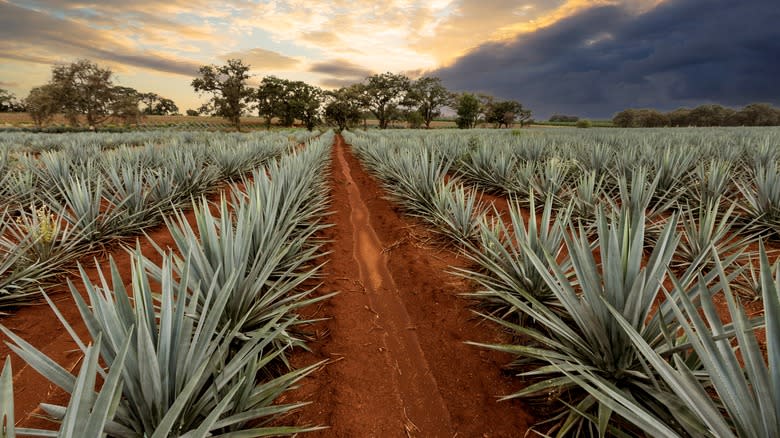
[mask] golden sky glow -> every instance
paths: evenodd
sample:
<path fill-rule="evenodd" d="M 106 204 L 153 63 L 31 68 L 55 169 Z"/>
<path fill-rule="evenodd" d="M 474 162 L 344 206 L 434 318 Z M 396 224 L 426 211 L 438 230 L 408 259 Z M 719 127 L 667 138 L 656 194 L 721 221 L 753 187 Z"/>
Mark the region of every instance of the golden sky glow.
<path fill-rule="evenodd" d="M 371 72 L 412 72 L 430 70 L 446 65 L 483 43 L 514 38 L 519 34 L 531 33 L 594 5 L 617 3 L 642 10 L 656 4 L 657 0 L 592 1 L 578 0 L 394 0 L 372 1 L 332 0 L 288 0 L 211 2 L 203 0 L 138 1 L 100 0 L 71 1 L 61 0 L 0 1 L 0 85 L 23 98 L 31 87 L 46 82 L 52 64 L 85 57 L 114 68 L 120 83 L 173 98 L 183 110 L 198 106 L 199 100 L 188 85 L 198 66 L 237 57 L 252 65 L 256 79 L 271 74 L 329 87 L 355 82 Z"/>

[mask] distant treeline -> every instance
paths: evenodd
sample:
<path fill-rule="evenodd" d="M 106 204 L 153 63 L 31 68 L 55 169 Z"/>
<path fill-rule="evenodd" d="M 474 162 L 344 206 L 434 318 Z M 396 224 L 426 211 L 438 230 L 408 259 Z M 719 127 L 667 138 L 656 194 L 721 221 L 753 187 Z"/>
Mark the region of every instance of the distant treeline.
<path fill-rule="evenodd" d="M 729 126 L 780 126 L 780 109 L 776 108 L 769 104 L 763 103 L 752 103 L 738 110 L 715 104 L 702 105 L 692 109 L 680 108 L 666 113 L 652 109 L 627 109 L 616 114 L 613 118 L 613 124 L 618 127 L 687 127 L 691 126 L 700 127 Z"/>

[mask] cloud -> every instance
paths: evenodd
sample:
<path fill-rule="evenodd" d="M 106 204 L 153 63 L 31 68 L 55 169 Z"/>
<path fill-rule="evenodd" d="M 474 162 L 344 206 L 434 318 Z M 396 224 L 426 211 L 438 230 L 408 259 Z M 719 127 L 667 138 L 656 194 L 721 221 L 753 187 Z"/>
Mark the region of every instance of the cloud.
<path fill-rule="evenodd" d="M 359 82 L 359 79 L 346 79 L 331 77 L 327 77 L 319 80 L 320 86 L 331 89 L 339 89 L 344 87 L 348 87 Z"/>
<path fill-rule="evenodd" d="M 305 32 L 301 35 L 301 39 L 306 42 L 316 45 L 323 45 L 328 46 L 335 45 L 341 42 L 341 40 L 337 34 L 333 32 L 329 31 L 315 31 L 311 32 Z"/>
<path fill-rule="evenodd" d="M 0 1 L 0 58 L 10 59 L 49 64 L 62 61 L 64 57 L 86 57 L 168 73 L 191 76 L 197 72 L 199 64 L 188 60 L 175 58 L 149 50 L 137 50 L 124 38 L 89 27 L 72 20 L 58 18 L 46 13 L 21 7 Z"/>
<path fill-rule="evenodd" d="M 755 101 L 780 102 L 780 88 L 776 86 L 780 71 L 780 26 L 780 9 L 772 0 L 753 0 L 738 2 L 727 0 L 668 0 L 648 10 L 616 5 L 589 8 L 532 33 L 527 33 L 507 41 L 482 44 L 447 67 L 432 72 L 453 89 L 489 92 L 499 97 L 517 99 L 542 117 L 558 111 L 593 117 L 611 117 L 615 112 L 628 107 L 653 107 L 665 109 L 708 102 L 741 105 Z"/>
<path fill-rule="evenodd" d="M 234 59 L 238 58 L 242 60 L 247 64 L 251 66 L 253 70 L 261 69 L 284 70 L 289 70 L 294 68 L 301 64 L 299 60 L 276 52 L 260 48 L 256 48 L 242 51 L 229 53 L 221 57 L 223 60 Z"/>
<path fill-rule="evenodd" d="M 368 76 L 372 75 L 374 72 L 366 67 L 356 64 L 344 59 L 334 59 L 331 60 L 313 63 L 309 68 L 309 72 L 316 73 L 324 76 L 318 81 L 323 87 L 332 88 L 341 88 L 361 81 Z"/>
<path fill-rule="evenodd" d="M 372 74 L 372 70 L 343 59 L 336 59 L 327 61 L 319 62 L 312 64 L 309 70 L 311 72 L 324 74 L 334 76 L 352 78 L 359 78 L 361 79 Z"/>

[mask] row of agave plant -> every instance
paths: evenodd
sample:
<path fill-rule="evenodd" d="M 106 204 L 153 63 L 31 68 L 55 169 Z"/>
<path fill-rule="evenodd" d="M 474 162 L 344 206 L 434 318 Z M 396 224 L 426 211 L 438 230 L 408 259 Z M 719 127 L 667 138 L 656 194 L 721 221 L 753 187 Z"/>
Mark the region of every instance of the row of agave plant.
<path fill-rule="evenodd" d="M 508 132 L 484 131 L 471 135 L 448 133 L 393 135 L 367 134 L 380 142 L 392 142 L 392 147 L 418 149 L 420 144 L 443 153 L 453 160 L 451 172 L 456 173 L 466 182 L 487 192 L 515 197 L 527 207 L 529 190 L 533 190 L 536 200 L 542 203 L 550 195 L 559 207 L 572 203 L 576 214 L 592 219 L 595 205 L 604 199 L 618 199 L 621 179 L 627 180 L 630 185 L 653 185 L 650 216 L 662 216 L 682 207 L 713 203 L 722 213 L 735 206 L 732 217 L 751 224 L 750 230 L 773 235 L 774 240 L 780 238 L 780 168 L 780 130 L 773 128 L 753 130 L 729 128 L 725 129 L 643 130 L 595 130 L 586 132 L 563 129 L 552 132 L 524 131 L 518 136 Z"/>
<path fill-rule="evenodd" d="M 162 222 L 162 213 L 187 204 L 192 198 L 214 189 L 218 181 L 238 178 L 266 161 L 279 156 L 296 145 L 284 135 L 255 135 L 243 137 L 228 135 L 201 136 L 189 134 L 165 137 L 146 137 L 162 141 L 135 147 L 123 146 L 111 149 L 100 143 L 85 144 L 71 139 L 74 144 L 61 151 L 50 151 L 39 154 L 5 155 L 0 161 L 0 311 L 38 299 L 38 287 L 57 274 L 74 260 L 112 240 L 130 235 Z M 64 134 L 62 141 L 67 143 L 70 137 Z"/>
<path fill-rule="evenodd" d="M 616 197 L 600 196 L 587 215 L 577 214 L 575 200 L 564 202 L 548 192 L 541 198 L 531 188 L 524 199 L 511 198 L 506 219 L 481 201 L 479 194 L 458 171 L 460 155 L 434 145 L 433 137 L 401 140 L 398 136 L 351 135 L 348 139 L 364 163 L 383 181 L 391 196 L 406 209 L 454 240 L 474 264 L 456 272 L 473 280 L 479 289 L 469 295 L 480 300 L 479 314 L 507 330 L 513 341 L 502 345 L 477 345 L 513 354 L 515 367 L 527 386 L 506 398 L 521 398 L 538 405 L 546 417 L 533 430 L 548 436 L 756 437 L 780 435 L 780 270 L 769 258 L 765 236 L 755 233 L 734 215 L 734 205 L 721 212 L 718 202 L 702 201 L 692 209 L 676 198 L 662 215 L 657 213 L 660 198 L 653 196 L 662 176 L 641 176 L 642 184 L 632 183 L 631 175 L 617 177 Z M 763 315 L 747 315 L 739 300 L 747 277 L 754 293 L 763 299 Z M 727 304 L 728 313 L 724 319 L 715 306 L 716 299 Z M 640 164 L 631 172 L 634 177 L 647 171 Z M 764 347 L 757 339 L 759 329 L 765 329 Z M 759 251 L 752 253 L 747 247 L 758 242 Z M 746 256 L 758 261 L 744 264 Z"/>
<path fill-rule="evenodd" d="M 239 140 L 246 139 L 247 135 L 239 133 L 220 133 L 186 128 L 177 126 L 176 130 L 157 129 L 145 131 L 131 131 L 120 133 L 85 132 L 81 133 L 57 134 L 18 132 L 9 131 L 0 133 L 0 154 L 38 154 L 46 152 L 59 151 L 79 154 L 85 149 L 90 150 L 95 147 L 104 150 L 115 149 L 121 147 L 136 147 L 151 144 L 163 144 L 173 141 L 183 144 L 190 144 L 206 142 L 211 138 L 218 137 Z M 261 133 L 253 132 L 248 136 L 256 139 L 269 138 L 273 136 L 286 138 L 299 144 L 321 133 L 317 131 L 293 130 L 279 131 Z"/>
<path fill-rule="evenodd" d="M 163 260 L 156 264 L 137 249 L 132 252 L 132 282 L 127 288 L 112 259 L 110 279 L 94 283 L 82 272 L 88 304 L 72 283 L 70 288 L 93 343 L 82 341 L 47 296 L 50 306 L 85 356 L 78 375 L 74 375 L 0 324 L 0 329 L 14 342 L 9 346 L 32 367 L 71 395 L 68 406 L 40 405 L 47 414 L 60 422 L 59 431 L 14 430 L 10 361 L 6 361 L 0 382 L 0 424 L 6 424 L 5 437 L 17 433 L 36 436 L 88 437 L 186 437 L 229 436 L 243 437 L 292 435 L 318 427 L 284 426 L 280 416 L 300 407 L 303 403 L 277 403 L 279 396 L 321 364 L 295 370 L 288 365 L 284 356 L 291 347 L 304 344 L 306 332 L 295 309 L 328 297 L 312 295 L 319 266 L 315 261 L 320 245 L 314 234 L 323 227 L 328 195 L 326 182 L 332 133 L 310 141 L 307 147 L 254 170 L 250 178 L 242 178 L 213 205 L 204 198 L 193 202 L 195 225 L 191 226 L 180 210 L 165 220 L 175 242 L 174 250 L 158 248 Z M 102 379 L 100 390 L 95 392 L 96 379 Z"/>

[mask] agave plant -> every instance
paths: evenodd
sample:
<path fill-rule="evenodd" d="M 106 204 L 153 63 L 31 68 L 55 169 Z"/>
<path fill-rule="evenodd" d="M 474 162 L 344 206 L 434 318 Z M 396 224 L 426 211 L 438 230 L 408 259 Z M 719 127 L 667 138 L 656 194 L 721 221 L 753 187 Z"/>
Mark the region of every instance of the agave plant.
<path fill-rule="evenodd" d="M 93 241 L 111 236 L 112 231 L 110 223 L 119 217 L 117 206 L 109 203 L 104 203 L 103 181 L 101 178 L 93 179 L 89 177 L 75 176 L 66 181 L 61 182 L 57 192 L 46 192 L 47 202 L 53 209 L 63 212 L 63 217 L 70 225 L 79 230 L 86 241 Z M 106 205 L 106 211 L 101 211 L 102 205 Z"/>
<path fill-rule="evenodd" d="M 286 224 L 266 224 L 274 226 L 266 228 L 259 226 L 257 216 L 261 213 L 245 204 L 239 204 L 232 213 L 224 196 L 218 206 L 219 211 L 216 217 L 209 211 L 209 204 L 205 199 L 193 206 L 196 221 L 195 230 L 191 227 L 182 212 L 177 213 L 175 221 L 165 220 L 179 251 L 188 257 L 174 256 L 175 271 L 181 276 L 185 271 L 193 281 L 203 284 L 214 282 L 227 297 L 219 327 L 235 329 L 241 338 L 250 339 L 257 330 L 264 330 L 269 321 L 287 321 L 284 328 L 299 322 L 292 311 L 297 308 L 327 297 L 309 298 L 312 289 L 301 289 L 301 285 L 318 271 L 318 266 L 304 270 L 305 264 L 314 258 L 314 249 L 297 255 L 298 262 L 281 271 L 280 264 L 290 250 L 295 248 L 296 242 L 289 242 L 291 228 L 285 228 Z M 293 331 L 283 330 L 277 336 L 275 343 L 280 351 L 292 344 L 303 345 Z M 262 233 L 263 241 L 259 242 L 252 237 L 256 230 Z M 151 266 L 153 275 L 159 279 L 165 271 L 158 271 Z M 166 253 L 165 249 L 157 248 L 162 253 Z M 271 203 L 264 208 L 274 208 Z"/>
<path fill-rule="evenodd" d="M 623 397 L 635 400 L 647 409 L 662 415 L 668 424 L 678 424 L 674 410 L 664 402 L 662 395 L 651 383 L 655 377 L 647 368 L 641 354 L 613 316 L 613 307 L 654 350 L 663 355 L 681 346 L 683 341 L 672 336 L 678 328 L 666 302 L 661 303 L 658 311 L 654 311 L 656 301 L 662 294 L 664 280 L 679 240 L 675 234 L 676 219 L 672 216 L 660 234 L 647 261 L 644 264 L 645 217 L 633 218 L 633 210 L 626 208 L 608 214 L 601 210 L 596 215 L 597 235 L 595 246 L 588 241 L 589 233 L 581 227 L 563 234 L 573 273 L 559 263 L 554 255 L 549 253 L 540 258 L 527 243 L 522 245 L 530 260 L 565 313 L 561 313 L 523 290 L 517 291 L 521 298 L 506 293 L 506 302 L 537 323 L 535 328 L 522 326 L 490 315 L 490 319 L 510 329 L 527 340 L 524 344 L 504 345 L 475 344 L 518 355 L 518 363 L 531 370 L 519 375 L 536 382 L 505 398 L 521 397 L 535 399 L 563 401 L 571 409 L 564 409 L 548 421 L 548 433 L 563 437 L 571 433 L 583 436 L 591 436 L 623 423 L 615 416 L 609 404 L 590 394 L 581 383 L 587 375 L 619 391 Z M 681 282 L 685 284 L 693 279 L 698 271 L 694 266 L 685 273 Z M 697 366 L 695 355 L 684 357 L 694 370 Z M 594 250 L 599 252 L 600 262 L 595 258 Z"/>
<path fill-rule="evenodd" d="M 693 168 L 698 157 L 688 148 L 678 146 L 674 147 L 667 146 L 659 153 L 658 151 L 653 155 L 654 161 L 653 171 L 656 172 L 654 178 L 657 182 L 657 189 L 662 197 L 667 198 L 674 196 L 679 196 L 681 192 L 685 190 L 685 186 L 681 184 Z"/>
<path fill-rule="evenodd" d="M 467 180 L 486 192 L 491 192 L 499 194 L 505 194 L 508 189 L 512 186 L 513 174 L 517 165 L 517 160 L 513 155 L 509 154 L 502 150 L 497 150 L 483 146 L 469 151 L 467 155 L 458 162 L 459 173 Z"/>
<path fill-rule="evenodd" d="M 13 242 L 12 244 L 22 257 L 19 262 L 19 266 L 46 263 L 48 269 L 53 271 L 56 267 L 76 258 L 82 254 L 83 237 L 79 229 L 70 225 L 65 218 L 64 212 L 54 212 L 46 205 L 37 206 L 33 204 L 27 209 L 18 211 L 15 220 L 7 222 L 5 236 L 11 240 L 4 240 L 7 244 Z M 29 245 L 18 245 L 26 241 Z"/>
<path fill-rule="evenodd" d="M 51 266 L 42 260 L 30 260 L 26 257 L 33 251 L 37 240 L 31 234 L 25 234 L 14 238 L 14 231 L 17 224 L 5 210 L 0 215 L 0 314 L 4 314 L 1 310 L 32 302 L 39 298 L 38 289 L 41 281 L 52 274 Z"/>
<path fill-rule="evenodd" d="M 58 431 L 23 428 L 16 428 L 14 418 L 13 387 L 10 358 L 7 358 L 0 379 L 0 438 L 14 438 L 17 434 L 25 436 L 49 436 L 67 438 L 100 438 L 106 436 L 105 426 L 113 417 L 117 406 L 115 402 L 121 394 L 122 385 L 121 372 L 130 338 L 117 357 L 115 363 L 119 364 L 106 375 L 100 391 L 95 395 L 94 389 L 96 380 L 101 339 L 97 340 L 95 345 L 87 347 L 84 357 L 84 362 L 73 384 L 73 392 Z M 43 405 L 45 410 L 50 405 Z"/>
<path fill-rule="evenodd" d="M 537 200 L 543 201 L 551 196 L 556 202 L 560 198 L 565 183 L 570 173 L 572 167 L 572 163 L 563 161 L 558 158 L 549 158 L 542 166 L 538 166 L 535 177 L 531 180 L 531 184 L 537 197 Z"/>
<path fill-rule="evenodd" d="M 549 196 L 543 207 L 541 217 L 537 217 L 534 198 L 533 193 L 528 198 L 531 206 L 527 221 L 523 216 L 523 210 L 517 202 L 512 203 L 509 210 L 510 224 L 505 224 L 499 215 L 495 214 L 492 220 L 483 220 L 480 227 L 479 238 L 476 243 L 466 242 L 466 256 L 476 263 L 477 269 L 455 269 L 457 273 L 473 280 L 483 289 L 470 295 L 483 301 L 492 314 L 510 322 L 526 321 L 525 314 L 521 312 L 505 297 L 509 295 L 515 299 L 524 300 L 524 296 L 532 296 L 536 301 L 555 306 L 554 296 L 542 275 L 538 272 L 531 259 L 532 253 L 543 259 L 547 253 L 557 260 L 561 258 L 564 240 L 565 227 L 569 220 L 570 209 L 554 210 L 552 199 Z M 567 259 L 560 260 L 562 269 L 568 271 Z"/>
<path fill-rule="evenodd" d="M 104 170 L 107 183 L 105 194 L 106 200 L 112 205 L 121 205 L 119 220 L 130 229 L 137 229 L 154 225 L 159 219 L 160 201 L 164 202 L 170 199 L 155 199 L 152 192 L 148 188 L 147 176 L 149 172 L 140 167 L 130 164 L 122 163 L 115 167 L 111 166 Z"/>
<path fill-rule="evenodd" d="M 654 371 L 674 395 L 674 403 L 685 423 L 691 426 L 684 434 L 673 433 L 661 418 L 629 398 L 619 398 L 613 388 L 598 385 L 591 377 L 589 393 L 609 404 L 614 411 L 654 436 L 705 436 L 731 438 L 780 436 L 780 297 L 780 268 L 771 266 L 762 243 L 760 249 L 760 282 L 764 305 L 764 315 L 757 324 L 751 322 L 731 292 L 723 264 L 714 252 L 715 268 L 721 284 L 715 292 L 706 281 L 700 281 L 697 286 L 701 300 L 701 308 L 686 294 L 679 294 L 679 300 L 671 300 L 671 307 L 692 348 L 701 359 L 704 373 L 691 368 L 677 353 L 670 359 L 659 355 L 618 311 L 611 309 L 615 318 Z M 723 289 L 734 330 L 724 324 L 714 305 L 713 295 Z M 758 326 L 766 327 L 766 356 L 753 330 Z"/>
<path fill-rule="evenodd" d="M 435 226 L 437 231 L 449 237 L 457 242 L 468 242 L 473 240 L 478 233 L 480 224 L 485 213 L 485 208 L 474 193 L 467 192 L 463 185 L 451 180 L 446 183 L 442 182 L 437 189 L 433 211 L 425 218 Z"/>
<path fill-rule="evenodd" d="M 694 177 L 693 183 L 690 187 L 691 197 L 698 200 L 703 203 L 707 203 L 717 198 L 728 197 L 731 193 L 731 187 L 732 176 L 734 171 L 732 162 L 721 159 L 713 159 L 708 162 L 701 163 L 697 165 L 693 173 Z"/>
<path fill-rule="evenodd" d="M 766 232 L 773 233 L 776 238 L 780 224 L 780 167 L 775 163 L 757 166 L 752 173 L 752 181 L 737 183 L 743 199 L 743 208 L 752 219 Z"/>
<path fill-rule="evenodd" d="M 4 207 L 9 208 L 24 206 L 38 199 L 38 187 L 35 173 L 31 170 L 27 168 L 9 172 L 5 175 L 0 195 L 2 195 Z"/>
<path fill-rule="evenodd" d="M 580 175 L 567 197 L 568 197 L 572 206 L 572 216 L 585 220 L 592 220 L 594 217 L 599 205 L 603 202 L 603 192 L 605 185 L 605 176 L 598 176 L 596 171 L 591 170 L 585 172 Z"/>
<path fill-rule="evenodd" d="M 121 376 L 123 384 L 120 396 L 109 397 L 114 419 L 105 423 L 104 431 L 116 437 L 167 436 L 202 437 L 244 429 L 240 436 L 288 435 L 313 429 L 290 427 L 264 426 L 272 418 L 296 408 L 302 404 L 273 405 L 274 400 L 312 370 L 313 366 L 256 383 L 263 375 L 263 368 L 281 352 L 268 349 L 285 326 L 277 317 L 255 333 L 238 351 L 231 351 L 230 345 L 238 334 L 235 330 L 218 327 L 229 295 L 212 283 L 201 286 L 190 284 L 187 271 L 176 281 L 171 255 L 165 257 L 160 268 L 163 273 L 159 296 L 153 292 L 140 250 L 133 255 L 131 291 L 127 291 L 115 263 L 111 260 L 111 288 L 102 276 L 100 286 L 93 284 L 82 269 L 82 275 L 90 305 L 86 303 L 71 282 L 70 288 L 82 318 L 93 339 L 99 340 L 100 359 L 110 370 L 108 375 L 98 367 L 108 385 L 114 376 Z M 71 394 L 81 406 L 79 379 L 9 330 L 0 326 L 1 331 L 13 341 L 12 350 L 53 383 Z M 73 413 L 63 406 L 42 405 L 53 418 L 67 422 L 71 417 L 82 424 L 88 420 L 82 406 Z M 87 354 L 89 350 L 50 300 L 46 297 L 55 313 L 78 346 Z M 91 357 L 87 364 L 97 363 Z"/>
<path fill-rule="evenodd" d="M 681 222 L 683 237 L 675 254 L 675 265 L 684 269 L 688 267 L 693 263 L 710 254 L 712 249 L 716 249 L 718 254 L 729 255 L 731 261 L 752 255 L 747 251 L 748 246 L 756 240 L 756 236 L 745 226 L 738 226 L 740 219 L 734 212 L 737 204 L 733 204 L 723 212 L 719 211 L 722 204 L 722 198 L 718 197 L 700 203 L 697 207 L 686 206 L 682 208 L 683 219 Z M 711 260 L 700 265 L 704 269 L 710 269 L 715 261 Z"/>
<path fill-rule="evenodd" d="M 314 241 L 314 234 L 323 228 L 320 220 L 325 213 L 325 195 L 317 182 L 324 174 L 308 171 L 316 165 L 322 166 L 325 148 L 315 149 L 254 172 L 252 181 L 245 179 L 240 189 L 235 185 L 231 192 L 232 204 L 223 194 L 213 214 L 210 203 L 205 199 L 193 204 L 195 227 L 191 226 L 184 214 L 179 212 L 166 222 L 179 252 L 189 257 L 174 257 L 176 272 L 188 271 L 191 279 L 202 284 L 213 282 L 229 295 L 223 314 L 221 325 L 237 330 L 241 337 L 251 338 L 256 330 L 261 329 L 271 320 L 290 321 L 290 328 L 307 321 L 298 321 L 293 312 L 297 308 L 328 298 L 328 295 L 311 298 L 312 288 L 303 285 L 318 273 L 320 267 L 314 261 L 318 254 L 319 244 Z M 274 343 L 280 350 L 291 344 L 303 345 L 294 330 L 281 331 Z M 153 273 L 159 277 L 161 273 L 150 264 Z M 157 248 L 162 255 L 165 249 Z"/>

